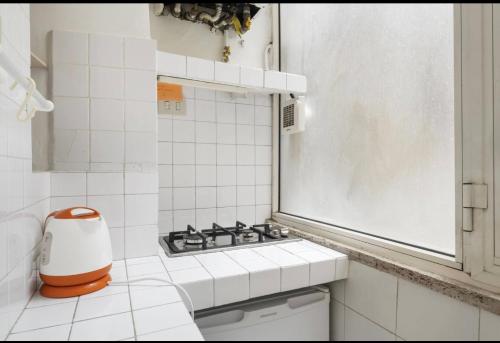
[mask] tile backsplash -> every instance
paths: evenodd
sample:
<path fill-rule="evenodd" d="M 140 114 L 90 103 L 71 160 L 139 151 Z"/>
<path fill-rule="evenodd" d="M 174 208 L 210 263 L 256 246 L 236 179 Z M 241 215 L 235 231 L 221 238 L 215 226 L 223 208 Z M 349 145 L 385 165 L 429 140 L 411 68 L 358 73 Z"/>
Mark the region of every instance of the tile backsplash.
<path fill-rule="evenodd" d="M 55 104 L 54 121 L 53 164 L 51 209 L 56 209 L 74 206 L 90 206 L 101 211 L 110 229 L 114 258 L 119 259 L 157 254 L 158 217 L 157 126 L 156 91 L 156 44 L 155 40 L 76 32 L 54 31 L 52 35 L 52 57 L 50 62 L 52 74 L 52 92 Z"/>
<path fill-rule="evenodd" d="M 31 122 L 21 122 L 16 119 L 16 111 L 23 100 L 24 92 L 18 87 L 11 91 L 12 80 L 9 76 L 6 82 L 0 83 L 0 340 L 3 340 L 36 288 L 37 282 L 35 261 L 41 236 L 42 223 L 49 210 L 50 202 L 50 174 L 46 172 L 38 173 L 32 171 L 32 159 Z M 29 4 L 0 4 L 0 15 L 2 50 L 15 64 L 18 69 L 27 75 L 30 75 L 30 21 Z"/>
<path fill-rule="evenodd" d="M 183 91 L 186 104 L 186 115 L 159 115 L 158 124 L 158 153 L 160 194 L 159 201 L 159 225 L 160 233 L 183 230 L 190 224 L 200 229 L 210 229 L 213 221 L 226 226 L 233 225 L 237 219 L 248 224 L 261 223 L 271 216 L 271 199 L 272 123 L 271 96 L 267 95 L 234 96 L 229 93 L 212 91 L 205 89 L 184 87 Z"/>

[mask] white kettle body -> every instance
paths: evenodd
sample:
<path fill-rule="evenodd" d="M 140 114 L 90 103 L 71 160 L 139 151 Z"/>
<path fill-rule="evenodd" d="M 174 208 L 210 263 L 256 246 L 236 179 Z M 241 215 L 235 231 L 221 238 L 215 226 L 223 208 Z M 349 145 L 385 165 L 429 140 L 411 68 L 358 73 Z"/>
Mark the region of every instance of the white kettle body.
<path fill-rule="evenodd" d="M 105 219 L 94 209 L 83 207 L 75 207 L 51 213 L 46 220 L 45 230 L 41 245 L 40 264 L 40 275 L 44 284 L 41 290 L 41 294 L 48 297 L 66 297 L 86 294 L 105 287 L 110 280 L 109 273 L 112 263 L 112 252 L 109 231 Z"/>

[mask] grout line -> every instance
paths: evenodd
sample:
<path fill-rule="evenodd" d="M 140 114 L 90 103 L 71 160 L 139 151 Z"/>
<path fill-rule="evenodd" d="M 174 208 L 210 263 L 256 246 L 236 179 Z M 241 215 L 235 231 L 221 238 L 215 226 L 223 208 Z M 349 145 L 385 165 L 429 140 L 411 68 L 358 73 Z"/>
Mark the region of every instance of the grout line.
<path fill-rule="evenodd" d="M 68 341 L 71 337 L 73 326 L 73 324 L 75 321 L 76 312 L 78 308 L 79 302 L 80 297 L 78 297 L 76 302 L 72 318 L 70 325 L 71 325 L 70 328 L 68 336 Z"/>

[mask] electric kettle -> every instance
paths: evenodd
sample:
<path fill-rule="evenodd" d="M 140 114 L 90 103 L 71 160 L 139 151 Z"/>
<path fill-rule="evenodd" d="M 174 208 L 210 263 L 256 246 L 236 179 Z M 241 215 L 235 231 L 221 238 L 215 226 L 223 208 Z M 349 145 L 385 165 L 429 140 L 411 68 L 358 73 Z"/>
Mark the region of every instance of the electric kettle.
<path fill-rule="evenodd" d="M 104 219 L 97 210 L 85 207 L 74 207 L 50 213 L 45 222 L 45 230 L 42 240 L 40 258 L 40 276 L 43 283 L 40 292 L 43 297 L 58 298 L 72 297 L 87 294 L 104 288 L 111 280 L 109 274 L 112 264 L 112 251 L 108 227 Z"/>

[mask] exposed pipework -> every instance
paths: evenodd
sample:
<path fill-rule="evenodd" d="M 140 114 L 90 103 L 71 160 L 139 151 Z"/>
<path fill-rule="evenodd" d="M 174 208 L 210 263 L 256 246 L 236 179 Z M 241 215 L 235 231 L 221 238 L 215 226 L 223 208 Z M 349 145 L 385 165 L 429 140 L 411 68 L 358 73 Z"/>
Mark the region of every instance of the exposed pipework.
<path fill-rule="evenodd" d="M 220 3 L 218 3 L 214 6 L 216 6 L 216 12 L 213 16 L 206 12 L 201 12 L 198 16 L 198 20 L 204 22 L 210 23 L 212 24 L 216 22 L 220 19 L 222 12 L 222 4 Z"/>
<path fill-rule="evenodd" d="M 171 12 L 174 17 L 179 18 L 180 18 L 181 14 L 182 4 L 180 3 L 175 3 Z"/>

